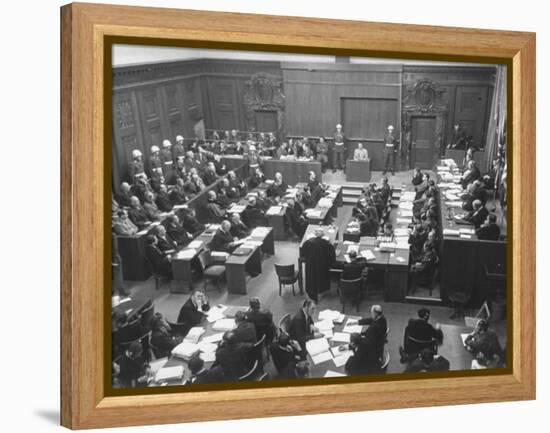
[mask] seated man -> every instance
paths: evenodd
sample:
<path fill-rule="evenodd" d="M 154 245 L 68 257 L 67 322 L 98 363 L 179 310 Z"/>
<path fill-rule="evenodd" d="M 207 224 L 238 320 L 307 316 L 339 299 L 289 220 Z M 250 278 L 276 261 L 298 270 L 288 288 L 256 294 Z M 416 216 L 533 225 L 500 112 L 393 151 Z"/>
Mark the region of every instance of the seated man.
<path fill-rule="evenodd" d="M 173 206 L 165 184 L 161 184 L 159 188 L 156 198 L 155 202 L 158 208 L 162 212 L 167 213 L 172 211 Z"/>
<path fill-rule="evenodd" d="M 426 308 L 422 308 L 418 310 L 418 319 L 410 319 L 404 333 L 404 337 L 403 348 L 400 347 L 401 361 L 403 363 L 416 359 L 421 350 L 426 348 L 431 349 L 436 344 L 440 345 L 443 341 L 443 333 L 439 324 L 433 326 L 429 323 L 430 315 L 430 310 Z"/>
<path fill-rule="evenodd" d="M 147 214 L 149 221 L 157 221 L 161 220 L 162 216 L 161 212 L 158 208 L 154 201 L 154 194 L 151 192 L 147 192 L 145 195 L 145 200 L 143 206 L 143 208 Z"/>
<path fill-rule="evenodd" d="M 385 206 L 388 202 L 391 198 L 392 193 L 392 189 L 389 184 L 388 179 L 387 177 L 383 177 L 382 180 L 382 185 L 379 190 L 379 194 L 381 199 Z"/>
<path fill-rule="evenodd" d="M 482 365 L 493 361 L 495 357 L 499 358 L 501 361 L 503 358 L 503 351 L 496 332 L 489 328 L 489 321 L 480 318 L 473 333 L 466 338 L 464 344 L 467 350 L 473 354 Z"/>
<path fill-rule="evenodd" d="M 249 228 L 242 222 L 239 213 L 233 213 L 230 218 L 231 226 L 230 233 L 234 238 L 241 239 L 247 237 L 250 233 Z"/>
<path fill-rule="evenodd" d="M 489 214 L 484 224 L 479 227 L 476 231 L 476 234 L 479 240 L 490 240 L 495 241 L 499 240 L 501 231 L 497 223 L 497 218 L 495 214 Z"/>
<path fill-rule="evenodd" d="M 231 252 L 235 249 L 237 245 L 236 243 L 237 239 L 232 236 L 230 231 L 231 229 L 231 224 L 228 220 L 224 220 L 219 227 L 214 235 L 210 244 L 210 249 L 214 251 L 218 251 Z"/>
<path fill-rule="evenodd" d="M 390 223 L 385 223 L 381 232 L 379 236 L 385 240 L 383 241 L 390 242 L 393 240 L 394 233 L 393 230 L 393 225 Z"/>
<path fill-rule="evenodd" d="M 281 333 L 276 341 L 270 344 L 270 353 L 272 357 L 273 363 L 276 369 L 279 374 L 279 378 L 284 379 L 290 378 L 290 373 L 294 370 L 296 365 L 301 359 L 301 347 L 295 340 L 291 340 L 287 333 Z"/>
<path fill-rule="evenodd" d="M 146 211 L 141 205 L 138 197 L 132 195 L 131 202 L 131 206 L 128 212 L 129 217 L 134 224 L 139 228 L 137 229 L 142 229 L 150 225 L 151 221 Z"/>
<path fill-rule="evenodd" d="M 263 226 L 267 225 L 267 220 L 265 215 L 265 211 L 261 208 L 256 197 L 252 196 L 248 196 L 248 205 L 242 213 L 242 220 L 248 227 L 253 228 L 259 226 Z"/>
<path fill-rule="evenodd" d="M 131 198 L 133 194 L 132 193 L 131 186 L 126 182 L 122 182 L 120 188 L 120 193 L 116 196 L 117 201 L 120 205 L 121 206 L 126 207 L 130 207 L 131 205 Z"/>
<path fill-rule="evenodd" d="M 202 177 L 203 180 L 205 185 L 208 186 L 212 184 L 217 180 L 218 176 L 217 176 L 215 164 L 213 162 L 209 162 L 207 165 Z"/>
<path fill-rule="evenodd" d="M 196 212 L 194 208 L 185 207 L 180 214 L 182 218 L 182 225 L 184 229 L 194 237 L 201 233 L 205 228 L 204 224 L 200 223 L 196 217 Z"/>
<path fill-rule="evenodd" d="M 250 177 L 248 181 L 248 187 L 249 189 L 253 189 L 257 187 L 262 183 L 265 181 L 265 176 L 261 170 L 260 168 L 256 168 L 253 173 Z"/>
<path fill-rule="evenodd" d="M 471 183 L 476 180 L 481 179 L 481 173 L 474 160 L 470 160 L 467 165 L 467 169 L 465 170 L 461 179 L 462 188 L 464 189 Z"/>
<path fill-rule="evenodd" d="M 424 176 L 420 169 L 421 168 L 415 167 L 412 180 L 412 184 L 415 186 L 416 186 L 420 185 L 423 181 Z"/>
<path fill-rule="evenodd" d="M 236 341 L 242 343 L 250 343 L 254 344 L 258 341 L 256 330 L 254 324 L 248 321 L 245 311 L 237 311 L 235 315 L 235 322 L 236 326 L 233 330 L 235 337 Z"/>
<path fill-rule="evenodd" d="M 316 303 L 312 300 L 306 299 L 303 303 L 301 308 L 291 319 L 288 331 L 290 338 L 297 341 L 301 349 L 301 359 L 306 359 L 307 354 L 306 347 L 306 342 L 311 339 L 318 338 L 322 336 L 314 325 L 313 316 L 317 308 Z"/>
<path fill-rule="evenodd" d="M 353 159 L 357 161 L 363 161 L 368 160 L 368 153 L 367 149 L 364 148 L 362 143 L 358 143 L 357 147 L 354 152 Z"/>
<path fill-rule="evenodd" d="M 168 279 L 172 279 L 172 274 L 171 257 L 167 255 L 158 248 L 156 236 L 152 235 L 147 235 L 147 244 L 145 254 L 148 260 L 152 267 L 154 272 Z"/>
<path fill-rule="evenodd" d="M 300 205 L 296 204 L 296 202 L 292 199 L 287 200 L 287 208 L 285 216 L 288 222 L 290 229 L 295 233 L 298 238 L 302 238 L 304 234 L 308 224 L 307 220 L 304 215 Z"/>
<path fill-rule="evenodd" d="M 204 366 L 204 361 L 198 355 L 191 358 L 188 363 L 188 366 L 191 373 L 191 376 L 188 382 L 190 384 L 210 384 L 221 383 L 225 381 L 225 378 L 221 367 L 213 367 L 207 370 Z"/>
<path fill-rule="evenodd" d="M 221 220 L 225 217 L 226 211 L 217 200 L 217 195 L 215 191 L 211 190 L 208 193 L 208 202 L 206 206 L 207 211 L 209 218 L 213 221 L 219 222 Z"/>
<path fill-rule="evenodd" d="M 406 367 L 405 372 L 409 373 L 422 372 L 447 371 L 450 369 L 450 364 L 447 359 L 440 355 L 435 356 L 433 351 L 428 348 L 424 348 L 420 353 L 413 362 L 412 362 Z"/>
<path fill-rule="evenodd" d="M 227 381 L 236 381 L 248 371 L 248 355 L 250 350 L 254 345 L 250 343 L 242 343 L 238 341 L 234 332 L 232 330 L 224 333 L 223 338 L 216 352 L 215 366 L 220 366 Z"/>
<path fill-rule="evenodd" d="M 172 240 L 179 246 L 185 245 L 190 242 L 193 238 L 193 236 L 185 230 L 179 220 L 179 217 L 176 215 L 168 215 L 168 217 L 164 220 L 163 224 L 166 228 L 167 236 Z"/>
<path fill-rule="evenodd" d="M 378 359 L 380 359 L 382 354 L 383 348 L 386 341 L 386 335 L 388 327 L 387 325 L 387 321 L 383 313 L 383 308 L 379 305 L 373 305 L 370 310 L 371 317 L 359 319 L 356 323 L 360 325 L 368 325 L 368 328 L 361 334 L 370 340 L 369 344 L 372 344 L 378 355 Z M 356 320 L 348 319 L 348 323 L 355 323 Z"/>
<path fill-rule="evenodd" d="M 347 361 L 345 365 L 345 371 L 347 375 L 356 375 L 375 374 L 380 372 L 380 358 L 377 343 L 373 338 L 357 333 L 352 333 L 350 337 L 350 343 L 348 347 L 344 346 L 340 348 L 352 350 L 353 354 Z"/>
<path fill-rule="evenodd" d="M 149 366 L 144 356 L 142 344 L 137 341 L 131 343 L 129 347 L 122 356 L 118 364 L 119 368 L 118 379 L 122 387 L 138 387 L 147 386 L 153 375 Z"/>
<path fill-rule="evenodd" d="M 474 200 L 473 205 L 473 210 L 464 216 L 462 220 L 465 222 L 473 224 L 475 229 L 480 228 L 487 218 L 489 213 L 485 206 L 484 206 L 480 200 Z M 460 218 L 457 222 L 461 222 Z"/>
<path fill-rule="evenodd" d="M 205 314 L 210 308 L 208 299 L 204 293 L 196 289 L 190 296 L 180 309 L 177 320 L 177 324 L 185 323 L 188 327 L 187 331 L 184 335 L 188 332 L 190 328 L 200 324 L 206 316 Z"/>
<path fill-rule="evenodd" d="M 436 265 L 438 260 L 437 254 L 431 242 L 426 241 L 423 246 L 422 254 L 418 257 L 416 262 L 412 265 L 410 270 L 411 274 L 411 293 L 415 291 L 416 284 L 419 279 L 428 277 L 432 276 Z"/>
<path fill-rule="evenodd" d="M 151 343 L 153 347 L 153 351 L 156 358 L 160 358 L 169 356 L 173 348 L 181 342 L 181 338 L 177 338 L 171 335 L 172 329 L 161 313 L 155 313 L 151 321 Z"/>
<path fill-rule="evenodd" d="M 247 187 L 245 182 L 239 178 L 235 172 L 235 171 L 232 170 L 228 172 L 227 177 L 228 180 L 231 188 L 235 188 L 239 193 L 241 197 L 247 194 Z"/>
<path fill-rule="evenodd" d="M 354 280 L 363 277 L 363 272 L 367 265 L 367 262 L 365 258 L 361 256 L 358 257 L 356 250 L 351 250 L 348 254 L 350 260 L 351 261 L 344 263 L 343 270 L 341 276 L 341 280 Z"/>
<path fill-rule="evenodd" d="M 117 235 L 122 236 L 132 236 L 136 234 L 138 230 L 137 226 L 129 219 L 127 210 L 122 209 L 118 211 L 116 219 L 113 219 L 113 230 Z"/>
<path fill-rule="evenodd" d="M 157 246 L 162 253 L 167 254 L 171 254 L 175 252 L 177 248 L 177 244 L 173 239 L 168 238 L 166 228 L 162 224 L 155 227 L 155 234 L 157 238 Z"/>
<path fill-rule="evenodd" d="M 275 175 L 275 179 L 273 184 L 268 188 L 267 193 L 268 197 L 281 197 L 279 198 L 285 197 L 288 186 L 283 180 L 282 174 L 278 171 Z"/>
<path fill-rule="evenodd" d="M 170 193 L 169 197 L 173 205 L 180 205 L 186 203 L 188 199 L 186 193 L 184 184 L 185 182 L 183 178 L 178 178 L 175 184 Z"/>
<path fill-rule="evenodd" d="M 249 308 L 246 314 L 246 319 L 255 326 L 255 328 L 258 339 L 261 339 L 265 334 L 265 342 L 268 344 L 272 342 L 275 334 L 276 329 L 273 320 L 273 316 L 270 311 L 261 307 L 260 300 L 256 296 L 249 299 Z"/>

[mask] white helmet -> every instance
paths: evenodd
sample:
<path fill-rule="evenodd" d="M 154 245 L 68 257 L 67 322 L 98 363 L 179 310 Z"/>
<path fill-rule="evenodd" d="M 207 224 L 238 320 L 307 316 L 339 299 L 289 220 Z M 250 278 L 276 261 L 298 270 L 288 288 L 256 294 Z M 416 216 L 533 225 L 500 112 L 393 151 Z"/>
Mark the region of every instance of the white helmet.
<path fill-rule="evenodd" d="M 337 124 L 336 127 L 337 129 L 341 129 L 342 127 L 342 125 L 341 124 Z"/>
<path fill-rule="evenodd" d="M 159 147 L 155 145 L 154 144 L 151 148 L 151 152 L 153 153 L 158 152 L 160 151 Z"/>
<path fill-rule="evenodd" d="M 176 139 L 177 142 L 182 141 L 184 140 L 183 136 L 179 135 L 178 136 L 177 134 Z"/>
<path fill-rule="evenodd" d="M 393 125 L 389 125 L 388 128 L 388 130 L 394 130 L 394 129 Z"/>
<path fill-rule="evenodd" d="M 132 151 L 132 157 L 135 158 L 142 156 L 142 154 L 140 150 L 135 149 L 135 150 Z"/>
<path fill-rule="evenodd" d="M 162 144 L 164 145 L 162 146 L 166 148 L 171 147 L 171 143 L 168 139 L 164 139 Z"/>

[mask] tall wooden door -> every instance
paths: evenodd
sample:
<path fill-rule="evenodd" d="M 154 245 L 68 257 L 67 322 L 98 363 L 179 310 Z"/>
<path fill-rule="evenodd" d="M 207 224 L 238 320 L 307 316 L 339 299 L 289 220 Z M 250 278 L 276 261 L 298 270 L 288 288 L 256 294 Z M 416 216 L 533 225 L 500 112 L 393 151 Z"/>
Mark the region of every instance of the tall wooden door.
<path fill-rule="evenodd" d="M 417 167 L 424 169 L 432 169 L 434 162 L 433 158 L 434 152 L 436 117 L 412 117 L 412 133 L 411 156 L 411 165 Z"/>
<path fill-rule="evenodd" d="M 270 132 L 277 133 L 278 127 L 277 112 L 274 110 L 255 110 L 255 117 L 256 131 L 261 132 Z"/>

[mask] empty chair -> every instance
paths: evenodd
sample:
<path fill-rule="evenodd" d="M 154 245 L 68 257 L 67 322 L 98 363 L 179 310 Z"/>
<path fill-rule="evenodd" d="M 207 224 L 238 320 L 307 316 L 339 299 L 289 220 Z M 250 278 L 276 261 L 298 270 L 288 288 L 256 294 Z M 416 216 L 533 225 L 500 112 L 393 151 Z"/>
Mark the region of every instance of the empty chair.
<path fill-rule="evenodd" d="M 362 278 L 358 278 L 353 280 L 348 280 L 340 279 L 339 288 L 338 290 L 342 307 L 342 311 L 345 312 L 345 306 L 348 301 L 356 305 L 356 310 L 359 311 L 359 307 L 361 296 Z"/>
<path fill-rule="evenodd" d="M 208 280 L 215 281 L 217 288 L 221 291 L 220 281 L 225 277 L 225 266 L 218 264 L 214 264 L 209 250 L 204 250 L 199 254 L 198 258 L 201 267 L 204 280 L 204 290 L 206 290 Z"/>
<path fill-rule="evenodd" d="M 255 361 L 253 365 L 249 371 L 243 375 L 239 377 L 238 381 L 243 382 L 241 381 L 246 381 L 255 380 L 257 377 L 259 373 L 259 365 L 258 361 Z"/>
<path fill-rule="evenodd" d="M 462 288 L 453 290 L 449 293 L 448 298 L 451 304 L 454 308 L 454 313 L 449 317 L 452 319 L 459 318 L 463 318 L 465 315 L 465 308 L 469 301 L 471 296 L 471 288 L 462 287 Z"/>
<path fill-rule="evenodd" d="M 279 296 L 283 295 L 282 294 L 282 287 L 285 285 L 292 285 L 292 292 L 295 297 L 295 283 L 297 282 L 299 273 L 295 269 L 294 264 L 287 265 L 275 264 L 275 269 L 278 277 L 279 285 Z"/>

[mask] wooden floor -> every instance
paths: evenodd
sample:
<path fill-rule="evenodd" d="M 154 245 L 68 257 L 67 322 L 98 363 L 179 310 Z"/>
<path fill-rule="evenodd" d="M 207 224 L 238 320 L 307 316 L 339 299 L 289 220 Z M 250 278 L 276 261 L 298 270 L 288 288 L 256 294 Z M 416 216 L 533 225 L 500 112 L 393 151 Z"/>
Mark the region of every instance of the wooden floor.
<path fill-rule="evenodd" d="M 294 297 L 289 286 L 279 297 L 277 278 L 274 267 L 275 263 L 296 264 L 298 256 L 298 241 L 275 241 L 275 256 L 265 258 L 262 264 L 262 273 L 254 278 L 250 278 L 247 283 L 249 296 L 259 297 L 263 305 L 272 311 L 276 323 L 285 314 L 297 311 L 304 297 L 299 295 L 298 288 Z M 399 361 L 398 349 L 402 342 L 404 329 L 409 319 L 417 316 L 416 312 L 423 305 L 404 303 L 384 303 L 380 294 L 371 296 L 361 303 L 359 313 L 349 307 L 346 313 L 368 316 L 370 307 L 374 303 L 382 305 L 389 324 L 388 348 L 391 359 L 387 372 L 391 373 L 402 372 L 403 368 Z M 131 290 L 132 294 L 143 296 L 149 296 L 154 299 L 155 310 L 161 312 L 171 321 L 176 321 L 179 310 L 189 296 L 184 294 L 174 294 L 169 292 L 169 286 L 166 282 L 159 291 L 155 291 L 153 278 L 143 282 L 125 282 L 126 288 Z M 248 296 L 228 295 L 224 288 L 221 293 L 215 288 L 209 285 L 208 294 L 211 304 L 248 305 Z M 445 324 L 463 326 L 464 319 L 456 320 L 450 319 L 452 308 L 429 305 L 431 312 L 431 322 Z M 319 311 L 327 308 L 340 310 L 341 306 L 336 291 L 336 282 L 334 282 L 331 291 L 323 295 L 319 301 Z M 338 209 L 338 215 L 335 223 L 340 229 L 340 236 L 351 215 L 351 206 L 344 206 Z M 396 186 L 410 182 L 411 170 L 388 177 L 391 185 Z M 346 179 L 340 171 L 336 173 L 326 173 L 322 181 L 329 183 L 344 184 Z M 505 319 L 491 323 L 498 333 L 502 344 L 506 345 L 506 326 Z M 372 182 L 380 183 L 381 172 L 373 172 Z"/>

